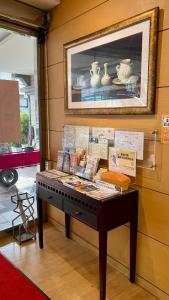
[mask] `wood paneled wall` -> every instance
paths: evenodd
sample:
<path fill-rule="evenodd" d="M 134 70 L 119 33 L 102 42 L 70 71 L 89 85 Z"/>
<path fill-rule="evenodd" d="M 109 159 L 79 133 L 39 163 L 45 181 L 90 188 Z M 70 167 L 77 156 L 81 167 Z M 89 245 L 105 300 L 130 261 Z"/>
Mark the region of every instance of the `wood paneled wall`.
<path fill-rule="evenodd" d="M 162 113 L 169 113 L 169 53 L 168 49 L 169 41 L 169 0 L 121 0 L 117 1 L 111 0 L 87 0 L 83 1 L 75 0 L 62 0 L 60 5 L 52 12 L 52 20 L 47 38 L 47 66 L 44 66 L 44 70 L 47 70 L 48 78 L 48 94 L 44 91 L 41 96 L 44 110 L 49 97 L 49 126 L 50 148 L 50 158 L 55 164 L 57 157 L 57 150 L 61 148 L 62 142 L 63 124 L 99 126 L 123 128 L 155 129 L 160 129 L 160 121 Z M 159 5 L 160 10 L 158 36 L 157 74 L 156 91 L 156 113 L 151 116 L 92 116 L 64 115 L 64 79 L 63 56 L 63 44 L 113 24 L 141 13 Z M 151 286 L 151 291 L 163 299 L 169 298 L 169 197 L 169 145 L 163 145 L 159 144 L 159 148 L 157 162 L 157 167 L 155 171 L 143 171 L 138 173 L 137 178 L 137 186 L 140 192 L 139 205 L 138 244 L 137 267 L 138 281 L 148 288 Z M 128 268 L 129 264 L 129 230 L 128 225 L 119 228 L 109 233 L 109 242 L 108 249 L 109 255 L 121 264 Z M 97 233 L 76 221 L 72 219 L 72 231 L 87 241 L 92 241 L 93 245 L 97 246 Z M 63 214 L 56 209 L 48 207 L 48 213 L 49 217 L 62 224 L 64 223 Z M 43 124 L 43 132 L 45 133 L 47 128 L 45 121 Z"/>

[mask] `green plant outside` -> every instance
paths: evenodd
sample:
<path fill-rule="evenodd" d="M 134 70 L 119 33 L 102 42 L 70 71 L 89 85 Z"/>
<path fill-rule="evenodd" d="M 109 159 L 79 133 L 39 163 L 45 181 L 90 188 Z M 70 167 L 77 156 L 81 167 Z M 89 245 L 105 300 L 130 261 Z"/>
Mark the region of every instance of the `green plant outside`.
<path fill-rule="evenodd" d="M 21 132 L 21 139 L 19 143 L 14 142 L 10 143 L 11 146 L 16 147 L 20 147 L 22 143 L 23 144 L 27 144 L 28 142 L 29 126 L 29 113 L 25 112 L 21 112 L 20 115 Z"/>

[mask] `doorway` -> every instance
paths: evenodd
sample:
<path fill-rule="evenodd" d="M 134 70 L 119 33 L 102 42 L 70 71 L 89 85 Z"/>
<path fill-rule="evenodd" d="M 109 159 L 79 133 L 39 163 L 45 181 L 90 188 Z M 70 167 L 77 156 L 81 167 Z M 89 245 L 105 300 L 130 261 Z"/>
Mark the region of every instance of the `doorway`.
<path fill-rule="evenodd" d="M 24 193 L 26 192 L 35 197 L 35 180 L 36 172 L 39 171 L 40 165 L 39 116 L 38 89 L 37 55 L 37 37 L 28 35 L 0 27 L 0 80 L 18 81 L 19 99 L 20 123 L 21 134 L 19 142 L 12 141 L 8 142 L 0 141 L 0 162 L 3 161 L 0 166 L 0 231 L 8 229 L 12 227 L 12 220 L 16 217 L 16 213 L 12 210 L 16 207 L 11 201 L 11 196 L 16 194 L 16 190 L 20 193 Z M 5 158 L 8 161 L 15 156 L 17 157 L 14 164 L 10 168 L 6 168 Z M 36 218 L 36 203 L 34 206 L 34 215 Z M 18 219 L 18 223 L 22 220 Z M 12 173 L 11 170 L 15 170 Z"/>

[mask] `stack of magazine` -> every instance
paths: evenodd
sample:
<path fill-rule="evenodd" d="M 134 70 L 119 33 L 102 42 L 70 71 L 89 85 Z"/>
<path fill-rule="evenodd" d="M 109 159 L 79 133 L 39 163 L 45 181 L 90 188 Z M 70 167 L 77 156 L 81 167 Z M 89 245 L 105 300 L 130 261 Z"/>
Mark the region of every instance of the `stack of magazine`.
<path fill-rule="evenodd" d="M 96 199 L 101 199 L 112 196 L 113 195 L 121 192 L 120 188 L 117 186 L 101 181 L 100 180 L 95 183 L 82 179 L 75 175 L 67 175 L 69 176 L 64 176 L 59 178 L 59 181 L 63 183 L 65 185 L 87 195 Z"/>
<path fill-rule="evenodd" d="M 121 192 L 121 191 L 120 187 L 100 180 L 97 180 L 94 184 L 92 181 L 86 180 L 75 175 L 71 175 L 67 173 L 58 170 L 52 169 L 53 170 L 44 171 L 37 173 L 44 177 L 61 182 L 62 184 L 82 193 L 99 200 L 113 195 Z"/>

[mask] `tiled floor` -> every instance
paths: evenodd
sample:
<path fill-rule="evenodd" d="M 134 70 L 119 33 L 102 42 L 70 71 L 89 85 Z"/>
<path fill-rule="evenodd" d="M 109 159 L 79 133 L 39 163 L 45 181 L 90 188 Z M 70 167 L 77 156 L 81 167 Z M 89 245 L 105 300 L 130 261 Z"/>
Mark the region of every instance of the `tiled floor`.
<path fill-rule="evenodd" d="M 17 170 L 19 175 L 19 178 L 16 184 L 16 186 L 13 186 L 9 188 L 5 188 L 4 186 L 0 185 L 0 231 L 6 230 L 11 228 L 12 226 L 12 221 L 17 215 L 13 210 L 16 206 L 15 204 L 11 202 L 11 196 L 15 194 L 16 194 L 16 189 L 18 189 L 19 193 L 23 193 L 26 192 L 33 196 L 36 196 L 36 192 L 35 182 L 36 172 L 38 171 L 38 167 L 34 166 L 35 167 L 28 167 L 20 169 Z M 36 207 L 36 200 L 35 198 L 34 209 L 34 217 L 36 218 L 37 214 Z M 18 218 L 16 225 L 20 223 L 22 219 Z"/>

